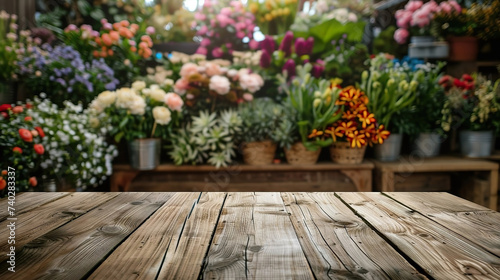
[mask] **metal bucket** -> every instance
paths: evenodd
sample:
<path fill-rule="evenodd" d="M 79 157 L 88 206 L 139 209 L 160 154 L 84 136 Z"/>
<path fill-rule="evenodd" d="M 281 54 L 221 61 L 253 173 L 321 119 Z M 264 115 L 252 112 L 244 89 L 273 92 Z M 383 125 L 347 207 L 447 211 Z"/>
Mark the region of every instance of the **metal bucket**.
<path fill-rule="evenodd" d="M 420 133 L 414 142 L 413 151 L 416 154 L 421 157 L 434 157 L 438 155 L 440 151 L 441 141 L 441 136 L 437 133 Z"/>
<path fill-rule="evenodd" d="M 132 168 L 142 170 L 150 170 L 155 168 L 159 165 L 160 159 L 160 146 L 161 140 L 158 138 L 147 138 L 145 139 L 137 139 L 132 141 L 128 143 L 128 147 L 130 162 Z"/>
<path fill-rule="evenodd" d="M 486 157 L 490 156 L 494 147 L 494 136 L 493 131 L 468 131 L 460 131 L 459 137 L 460 141 L 460 147 L 462 155 L 469 157 Z"/>
<path fill-rule="evenodd" d="M 375 150 L 375 156 L 377 160 L 384 161 L 396 161 L 400 157 L 403 135 L 401 134 L 391 134 L 388 139 L 385 140 L 383 144 L 375 145 L 374 152 Z"/>

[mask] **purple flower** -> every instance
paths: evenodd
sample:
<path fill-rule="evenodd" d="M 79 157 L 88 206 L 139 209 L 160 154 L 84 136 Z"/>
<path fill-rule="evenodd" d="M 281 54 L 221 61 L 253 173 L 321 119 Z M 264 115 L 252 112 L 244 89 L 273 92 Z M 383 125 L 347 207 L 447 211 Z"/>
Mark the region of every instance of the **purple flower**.
<path fill-rule="evenodd" d="M 296 72 L 295 67 L 296 67 L 295 63 L 293 59 L 288 59 L 284 65 L 282 69 L 282 72 L 287 72 L 287 77 L 290 78 L 294 76 L 295 76 Z"/>
<path fill-rule="evenodd" d="M 260 65 L 262 68 L 266 68 L 270 67 L 271 63 L 271 57 L 269 53 L 264 49 L 262 52 L 260 60 Z"/>
<path fill-rule="evenodd" d="M 283 51 L 285 54 L 285 56 L 290 56 L 291 54 L 291 49 L 293 41 L 294 36 L 292 31 L 288 31 L 285 35 L 280 45 L 279 50 Z"/>
<path fill-rule="evenodd" d="M 266 35 L 264 40 L 261 43 L 261 49 L 267 51 L 267 52 L 270 56 L 275 50 L 275 42 L 273 38 L 271 36 L 267 35 Z"/>
<path fill-rule="evenodd" d="M 320 78 L 323 73 L 324 69 L 324 67 L 320 65 L 314 65 L 311 71 L 311 74 L 316 78 Z"/>
<path fill-rule="evenodd" d="M 223 52 L 221 48 L 219 47 L 217 47 L 213 49 L 212 52 L 213 57 L 218 58 L 222 57 L 223 56 Z"/>
<path fill-rule="evenodd" d="M 313 37 L 309 37 L 306 41 L 306 50 L 309 55 L 312 54 L 313 49 L 314 45 L 314 39 Z"/>
<path fill-rule="evenodd" d="M 306 42 L 304 38 L 303 38 L 300 37 L 296 39 L 295 44 L 295 51 L 298 56 L 301 56 L 309 54 L 307 51 L 307 49 Z"/>

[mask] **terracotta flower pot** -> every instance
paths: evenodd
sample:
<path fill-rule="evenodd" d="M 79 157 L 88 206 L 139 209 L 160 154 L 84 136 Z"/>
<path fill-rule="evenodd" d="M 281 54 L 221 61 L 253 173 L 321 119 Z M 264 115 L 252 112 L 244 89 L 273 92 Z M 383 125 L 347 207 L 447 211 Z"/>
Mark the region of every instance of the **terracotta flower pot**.
<path fill-rule="evenodd" d="M 447 39 L 449 43 L 449 50 L 450 48 L 449 59 L 451 61 L 474 61 L 477 59 L 478 51 L 478 38 L 470 36 L 466 36 L 458 37 L 452 36 Z"/>

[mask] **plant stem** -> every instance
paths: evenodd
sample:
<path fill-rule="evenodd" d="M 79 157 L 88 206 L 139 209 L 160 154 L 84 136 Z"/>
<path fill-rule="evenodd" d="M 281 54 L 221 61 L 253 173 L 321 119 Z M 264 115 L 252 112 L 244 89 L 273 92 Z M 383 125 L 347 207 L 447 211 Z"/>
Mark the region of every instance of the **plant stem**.
<path fill-rule="evenodd" d="M 157 126 L 157 122 L 155 120 L 151 135 L 151 138 L 155 137 L 154 136 L 155 131 Z"/>

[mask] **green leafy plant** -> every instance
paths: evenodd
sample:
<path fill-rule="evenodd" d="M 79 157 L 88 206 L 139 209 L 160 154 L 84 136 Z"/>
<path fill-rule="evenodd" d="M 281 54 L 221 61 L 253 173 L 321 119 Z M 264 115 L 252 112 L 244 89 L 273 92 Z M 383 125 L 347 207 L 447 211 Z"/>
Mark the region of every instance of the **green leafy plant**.
<path fill-rule="evenodd" d="M 200 112 L 198 116 L 192 117 L 191 122 L 171 135 L 171 140 L 172 146 L 169 154 L 176 165 L 187 164 L 194 164 L 192 165 L 207 163 L 217 167 L 226 166 L 231 163 L 232 159 L 235 155 L 237 137 L 241 132 L 242 120 L 236 111 L 232 110 L 220 111 L 220 116 L 216 113 L 209 113 L 205 111 Z"/>

